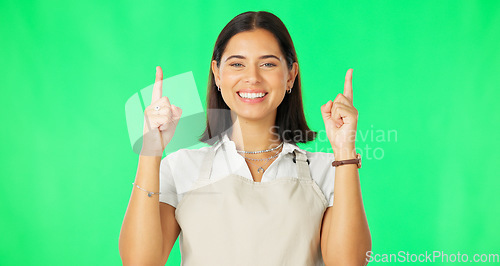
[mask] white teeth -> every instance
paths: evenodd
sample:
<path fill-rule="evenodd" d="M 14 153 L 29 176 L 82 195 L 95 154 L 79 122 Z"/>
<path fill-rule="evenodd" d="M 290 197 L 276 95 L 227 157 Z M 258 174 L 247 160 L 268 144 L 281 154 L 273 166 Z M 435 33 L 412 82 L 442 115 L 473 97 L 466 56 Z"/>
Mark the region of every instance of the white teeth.
<path fill-rule="evenodd" d="M 252 99 L 256 98 L 260 98 L 264 96 L 265 96 L 266 93 L 242 93 L 238 92 L 238 94 L 241 96 L 239 97 Z"/>

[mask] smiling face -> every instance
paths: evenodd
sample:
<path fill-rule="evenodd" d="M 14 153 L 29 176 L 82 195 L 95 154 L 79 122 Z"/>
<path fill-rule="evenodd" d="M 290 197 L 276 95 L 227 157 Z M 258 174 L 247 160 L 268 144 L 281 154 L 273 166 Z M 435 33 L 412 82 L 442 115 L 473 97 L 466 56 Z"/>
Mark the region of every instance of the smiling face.
<path fill-rule="evenodd" d="M 277 109 L 285 96 L 287 90 L 289 90 L 292 86 L 298 71 L 298 66 L 295 61 L 291 70 L 288 69 L 286 60 L 280 49 L 278 42 L 272 33 L 263 29 L 257 29 L 252 31 L 247 31 L 239 33 L 233 36 L 228 42 L 224 52 L 221 57 L 220 67 L 218 69 L 216 60 L 212 60 L 212 70 L 214 74 L 216 84 L 221 88 L 222 97 L 231 110 L 235 112 L 239 119 L 257 120 L 265 118 L 275 118 Z"/>

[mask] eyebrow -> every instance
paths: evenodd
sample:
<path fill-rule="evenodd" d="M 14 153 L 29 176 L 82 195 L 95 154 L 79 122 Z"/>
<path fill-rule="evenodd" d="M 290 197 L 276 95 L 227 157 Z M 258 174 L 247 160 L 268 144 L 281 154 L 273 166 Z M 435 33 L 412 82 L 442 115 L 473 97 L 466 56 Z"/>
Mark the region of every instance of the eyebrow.
<path fill-rule="evenodd" d="M 232 55 L 228 57 L 225 61 L 227 61 L 233 58 L 245 59 L 245 57 L 241 55 Z M 259 58 L 259 59 L 274 58 L 278 60 L 280 60 L 277 56 L 273 55 L 264 55 L 260 57 Z"/>

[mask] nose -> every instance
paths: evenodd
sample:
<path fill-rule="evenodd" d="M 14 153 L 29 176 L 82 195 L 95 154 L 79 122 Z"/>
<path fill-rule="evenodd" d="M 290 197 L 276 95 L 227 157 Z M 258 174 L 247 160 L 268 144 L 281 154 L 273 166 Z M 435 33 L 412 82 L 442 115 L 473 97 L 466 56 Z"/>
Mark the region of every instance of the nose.
<path fill-rule="evenodd" d="M 250 65 L 246 70 L 245 77 L 245 82 L 249 84 L 254 84 L 260 82 L 260 75 L 258 66 L 254 65 Z"/>

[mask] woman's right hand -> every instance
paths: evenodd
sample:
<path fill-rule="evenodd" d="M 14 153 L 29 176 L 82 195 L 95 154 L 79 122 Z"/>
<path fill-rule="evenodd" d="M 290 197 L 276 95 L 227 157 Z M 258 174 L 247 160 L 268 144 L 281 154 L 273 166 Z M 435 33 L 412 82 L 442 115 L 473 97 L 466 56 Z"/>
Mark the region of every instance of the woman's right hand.
<path fill-rule="evenodd" d="M 162 97 L 162 87 L 163 75 L 161 67 L 157 65 L 156 70 L 156 74 L 155 83 L 153 88 L 151 104 L 145 109 L 144 116 L 143 144 L 140 155 L 151 156 L 162 156 L 164 150 L 166 146 L 170 141 L 174 135 L 175 129 L 182 113 L 182 109 L 176 106 L 170 104 L 168 97 Z"/>

